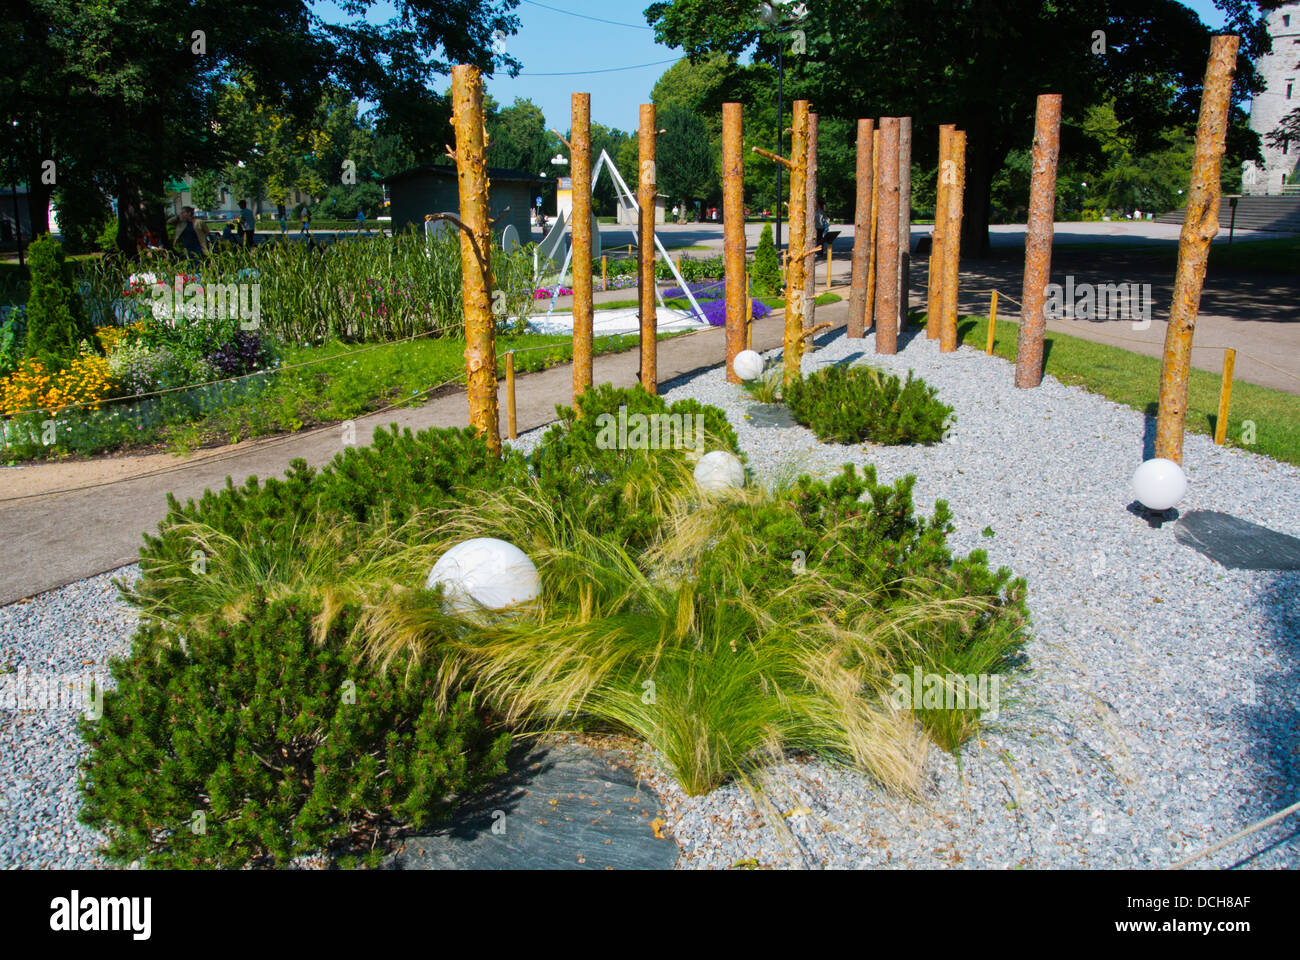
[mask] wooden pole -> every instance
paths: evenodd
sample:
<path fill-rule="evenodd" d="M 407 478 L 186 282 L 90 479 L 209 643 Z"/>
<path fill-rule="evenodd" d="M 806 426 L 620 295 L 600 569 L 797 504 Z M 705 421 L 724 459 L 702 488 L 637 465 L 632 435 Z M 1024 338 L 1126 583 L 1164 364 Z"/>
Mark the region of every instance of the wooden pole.
<path fill-rule="evenodd" d="M 803 325 L 805 332 L 815 324 L 816 292 L 816 279 L 815 260 L 817 255 L 816 238 L 816 206 L 818 175 L 818 114 L 810 112 L 808 121 L 807 172 L 805 187 L 805 234 L 808 251 L 805 260 L 805 274 L 803 306 Z"/>
<path fill-rule="evenodd" d="M 931 237 L 931 244 L 927 288 L 927 314 L 926 333 L 927 339 L 937 339 L 940 335 L 942 306 L 943 252 L 948 204 L 947 196 L 954 174 L 951 163 L 951 139 L 956 126 L 944 123 L 939 129 L 939 145 L 935 211 Z"/>
<path fill-rule="evenodd" d="M 748 305 L 745 248 L 743 177 L 744 173 L 743 150 L 743 105 L 737 102 L 723 103 L 723 137 L 722 164 L 724 223 L 724 249 L 726 320 L 726 370 L 728 382 L 741 383 L 733 368 L 734 358 L 745 346 L 749 314 L 745 312 Z"/>
<path fill-rule="evenodd" d="M 1215 444 L 1221 446 L 1225 443 L 1227 430 L 1234 369 L 1235 365 L 1235 350 L 1230 348 L 1225 350 L 1220 395 L 1214 440 Z"/>
<path fill-rule="evenodd" d="M 506 351 L 505 364 L 507 399 L 507 415 L 508 435 L 511 440 L 516 439 L 517 431 L 516 401 L 514 359 L 514 349 Z"/>
<path fill-rule="evenodd" d="M 793 105 L 793 129 L 791 155 L 790 200 L 790 251 L 786 297 L 784 341 L 784 382 L 788 384 L 801 377 L 801 360 L 805 345 L 803 323 L 806 249 L 810 241 L 807 235 L 805 209 L 808 154 L 809 100 L 796 100 Z"/>
<path fill-rule="evenodd" d="M 986 355 L 992 355 L 994 347 L 998 299 L 998 291 L 994 290 L 991 295 L 990 311 L 989 318 L 989 326 L 986 345 Z"/>
<path fill-rule="evenodd" d="M 833 285 L 833 253 L 831 245 L 828 243 L 826 246 L 826 271 L 827 281 L 826 285 L 828 292 Z"/>
<path fill-rule="evenodd" d="M 657 353 L 656 346 L 657 322 L 655 292 L 655 252 L 654 241 L 657 180 L 656 173 L 656 112 L 654 104 L 642 104 L 640 108 L 640 125 L 638 133 L 640 166 L 638 196 L 639 211 L 638 224 L 640 339 L 640 358 L 639 379 L 642 387 L 650 394 L 657 394 Z"/>
<path fill-rule="evenodd" d="M 1040 385 L 1043 374 L 1046 288 L 1049 282 L 1054 224 L 1061 102 L 1060 95 L 1047 94 L 1038 96 L 1032 155 L 1031 190 L 1025 246 L 1025 264 L 1021 302 L 1021 316 L 1018 334 L 1015 385 L 1021 388 L 1031 388 Z"/>
<path fill-rule="evenodd" d="M 495 326 L 492 310 L 491 242 L 485 133 L 482 105 L 482 81 L 478 69 L 471 65 L 454 65 L 452 71 L 453 115 L 456 143 L 454 154 L 458 174 L 459 206 L 462 225 L 460 240 L 466 346 L 467 391 L 470 426 L 484 437 L 492 454 L 499 457 L 501 451 L 494 334 Z"/>
<path fill-rule="evenodd" d="M 898 330 L 903 330 L 908 320 L 910 311 L 911 195 L 912 117 L 900 118 L 899 147 L 899 277 L 899 315 Z"/>
<path fill-rule="evenodd" d="M 1229 115 L 1231 87 L 1240 38 L 1232 35 L 1213 36 L 1205 77 L 1193 166 L 1184 221 L 1180 237 L 1179 256 L 1163 356 L 1156 431 L 1155 455 L 1181 464 L 1192 341 L 1212 238 L 1217 234 L 1220 199 L 1220 173 Z M 1221 422 L 1227 421 L 1221 409 Z"/>
<path fill-rule="evenodd" d="M 898 118 L 886 117 L 880 121 L 879 158 L 877 264 L 874 314 L 876 326 L 875 351 L 879 354 L 893 354 L 897 352 L 898 316 L 898 268 L 899 246 L 898 236 L 899 168 L 898 158 L 900 125 Z"/>
<path fill-rule="evenodd" d="M 871 256 L 871 232 L 873 184 L 873 119 L 859 119 L 857 126 L 856 172 L 856 197 L 854 223 L 854 237 L 847 331 L 848 337 L 857 338 L 865 337 L 865 322 L 868 273 Z"/>
<path fill-rule="evenodd" d="M 966 133 L 955 129 L 950 140 L 950 157 L 952 164 L 954 182 L 950 185 L 947 195 L 948 206 L 943 253 L 942 304 L 940 330 L 940 352 L 952 352 L 957 348 L 958 304 L 961 232 L 964 196 Z"/>
<path fill-rule="evenodd" d="M 572 118 L 571 141 L 573 313 L 573 366 L 572 391 L 574 400 L 592 386 L 593 377 L 592 341 L 594 319 L 592 293 L 591 165 L 590 136 L 590 93 L 572 93 L 571 98 Z"/>
<path fill-rule="evenodd" d="M 607 290 L 608 288 L 607 273 L 607 255 L 602 254 L 602 291 Z"/>
<path fill-rule="evenodd" d="M 872 162 L 873 166 L 869 265 L 867 275 L 866 303 L 864 315 L 865 329 L 871 329 L 875 322 L 875 302 L 877 282 L 877 243 L 879 226 L 880 186 L 880 129 L 878 125 L 873 132 Z"/>

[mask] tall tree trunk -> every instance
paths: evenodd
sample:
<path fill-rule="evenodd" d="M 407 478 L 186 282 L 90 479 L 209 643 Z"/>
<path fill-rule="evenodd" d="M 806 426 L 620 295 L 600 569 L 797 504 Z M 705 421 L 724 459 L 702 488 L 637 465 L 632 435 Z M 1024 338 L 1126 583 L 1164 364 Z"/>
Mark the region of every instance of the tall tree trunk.
<path fill-rule="evenodd" d="M 809 252 L 805 260 L 804 305 L 803 325 L 805 330 L 811 328 L 815 323 L 816 291 L 816 201 L 818 185 L 818 114 L 810 112 L 808 124 L 808 148 L 807 179 L 805 185 L 805 231 Z"/>

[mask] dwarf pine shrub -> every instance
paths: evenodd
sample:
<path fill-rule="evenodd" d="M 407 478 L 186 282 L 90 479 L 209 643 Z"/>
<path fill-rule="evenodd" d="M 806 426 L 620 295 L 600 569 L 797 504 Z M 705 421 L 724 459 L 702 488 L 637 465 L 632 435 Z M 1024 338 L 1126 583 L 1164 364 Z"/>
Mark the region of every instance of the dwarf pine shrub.
<path fill-rule="evenodd" d="M 578 396 L 576 409 L 556 406 L 560 422 L 545 434 L 531 461 L 543 491 L 553 502 L 576 515 L 591 533 L 636 547 L 652 540 L 666 504 L 691 481 L 690 470 L 700 454 L 722 449 L 744 459 L 735 434 L 722 411 L 689 398 L 670 404 L 640 388 L 615 388 L 607 382 Z M 669 438 L 650 435 L 649 418 L 654 416 L 656 425 L 671 424 Z M 675 432 L 678 421 L 691 432 Z"/>
<path fill-rule="evenodd" d="M 849 444 L 867 441 L 887 445 L 939 442 L 942 438 L 953 409 L 937 400 L 937 391 L 909 371 L 905 383 L 895 376 L 860 365 L 831 365 L 784 387 L 784 400 L 795 419 L 812 430 L 822 442 Z"/>
<path fill-rule="evenodd" d="M 333 849 L 347 866 L 359 848 L 364 862 L 374 865 L 384 850 L 371 842 L 397 824 L 419 825 L 448 811 L 453 797 L 476 788 L 503 769 L 509 734 L 493 732 L 464 692 L 444 710 L 437 709 L 435 658 L 378 671 L 348 640 L 352 611 L 340 613 L 322 641 L 314 633 L 315 602 L 302 597 L 260 598 L 236 621 L 182 633 L 167 624 L 145 621 L 136 633 L 130 656 L 111 664 L 116 688 L 105 695 L 101 719 L 80 721 L 90 751 L 82 763 L 83 823 L 109 834 L 105 854 L 113 860 L 166 868 L 229 868 L 285 865 L 296 856 Z"/>

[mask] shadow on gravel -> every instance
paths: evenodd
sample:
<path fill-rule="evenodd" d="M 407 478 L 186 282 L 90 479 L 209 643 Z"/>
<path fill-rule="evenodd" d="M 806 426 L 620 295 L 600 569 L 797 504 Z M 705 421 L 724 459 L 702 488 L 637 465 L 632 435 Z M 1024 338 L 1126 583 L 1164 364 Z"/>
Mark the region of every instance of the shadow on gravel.
<path fill-rule="evenodd" d="M 1300 800 L 1300 711 L 1294 705 L 1295 691 L 1300 688 L 1300 571 L 1275 573 L 1261 589 L 1259 600 L 1267 613 L 1268 623 L 1264 641 L 1270 645 L 1283 668 L 1262 677 L 1248 678 L 1242 710 L 1253 746 L 1250 757 L 1255 774 L 1251 782 L 1242 783 L 1241 825 L 1256 822 Z M 1233 866 L 1246 865 L 1275 849 L 1287 852 L 1267 860 L 1268 867 L 1295 866 L 1300 860 L 1300 812 L 1237 843 L 1230 853 L 1242 857 Z"/>

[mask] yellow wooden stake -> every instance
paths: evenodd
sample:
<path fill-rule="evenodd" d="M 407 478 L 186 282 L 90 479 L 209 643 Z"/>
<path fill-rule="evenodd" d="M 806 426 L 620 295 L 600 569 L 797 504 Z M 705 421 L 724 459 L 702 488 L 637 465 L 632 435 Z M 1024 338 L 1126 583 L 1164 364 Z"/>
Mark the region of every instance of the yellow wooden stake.
<path fill-rule="evenodd" d="M 998 300 L 998 291 L 994 290 L 991 295 L 991 299 L 989 319 L 989 324 L 986 347 L 986 355 L 992 355 L 994 347 Z"/>
<path fill-rule="evenodd" d="M 607 280 L 607 255 L 602 255 L 602 291 L 608 289 Z"/>
<path fill-rule="evenodd" d="M 832 285 L 832 251 L 829 243 L 826 246 L 826 263 L 827 289 L 829 290 Z"/>
<path fill-rule="evenodd" d="M 1225 444 L 1235 361 L 1235 349 L 1227 348 L 1225 352 L 1218 412 L 1216 423 L 1214 440 L 1215 444 L 1221 446 Z"/>
<path fill-rule="evenodd" d="M 507 395 L 507 415 L 508 435 L 511 440 L 516 439 L 517 429 L 515 380 L 514 361 L 514 349 L 506 351 L 505 362 L 506 385 Z"/>

